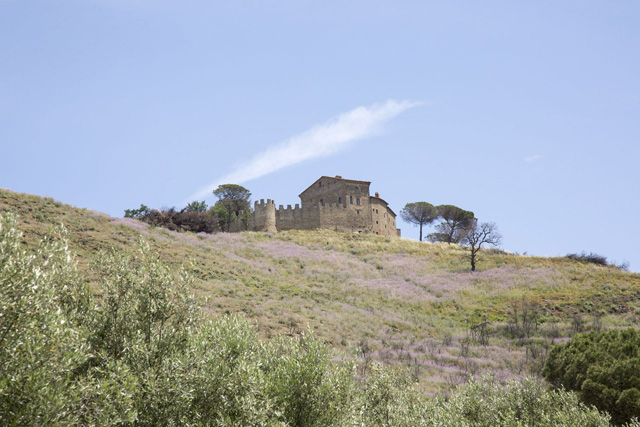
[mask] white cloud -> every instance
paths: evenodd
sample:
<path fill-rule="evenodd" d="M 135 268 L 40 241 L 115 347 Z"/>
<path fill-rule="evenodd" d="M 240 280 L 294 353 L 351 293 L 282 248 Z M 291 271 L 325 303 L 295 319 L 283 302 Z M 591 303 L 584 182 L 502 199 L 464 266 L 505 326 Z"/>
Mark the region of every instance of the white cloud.
<path fill-rule="evenodd" d="M 535 154 L 536 155 L 531 155 L 523 158 L 524 161 L 529 163 L 537 161 L 541 159 L 542 157 L 541 155 Z"/>
<path fill-rule="evenodd" d="M 189 200 L 199 200 L 208 195 L 221 184 L 231 183 L 240 184 L 266 175 L 286 167 L 294 165 L 305 161 L 334 154 L 342 150 L 358 140 L 377 134 L 382 128 L 384 124 L 408 109 L 421 104 L 420 102 L 405 100 L 399 101 L 389 100 L 384 103 L 358 107 L 339 116 L 273 146 L 242 163 L 231 172 L 223 176 L 192 194 Z"/>

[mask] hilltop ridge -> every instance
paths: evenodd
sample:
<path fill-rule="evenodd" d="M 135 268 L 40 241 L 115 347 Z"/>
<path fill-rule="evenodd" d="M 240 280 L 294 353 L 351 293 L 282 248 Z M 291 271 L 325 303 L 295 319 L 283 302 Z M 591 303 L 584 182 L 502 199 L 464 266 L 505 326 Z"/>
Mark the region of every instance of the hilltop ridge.
<path fill-rule="evenodd" d="M 364 370 L 371 360 L 406 366 L 429 392 L 446 389 L 468 377 L 490 371 L 505 379 L 538 373 L 547 351 L 553 343 L 562 342 L 579 330 L 635 325 L 640 315 L 640 275 L 613 268 L 580 263 L 569 259 L 522 256 L 497 250 L 484 251 L 476 273 L 470 273 L 463 248 L 453 245 L 438 245 L 388 237 L 318 231 L 255 232 L 206 234 L 180 233 L 152 227 L 133 219 L 112 217 L 98 212 L 69 206 L 52 199 L 0 190 L 0 212 L 14 212 L 20 216 L 20 227 L 25 234 L 25 244 L 32 245 L 53 225 L 64 223 L 68 231 L 71 248 L 78 256 L 80 269 L 84 269 L 96 252 L 109 246 L 132 247 L 140 237 L 144 238 L 166 263 L 176 267 L 183 265 L 197 278 L 192 292 L 207 299 L 206 308 L 211 315 L 230 312 L 242 313 L 258 325 L 263 336 L 269 338 L 280 333 L 296 334 L 308 327 L 326 342 L 338 348 L 351 349 L 359 355 Z"/>

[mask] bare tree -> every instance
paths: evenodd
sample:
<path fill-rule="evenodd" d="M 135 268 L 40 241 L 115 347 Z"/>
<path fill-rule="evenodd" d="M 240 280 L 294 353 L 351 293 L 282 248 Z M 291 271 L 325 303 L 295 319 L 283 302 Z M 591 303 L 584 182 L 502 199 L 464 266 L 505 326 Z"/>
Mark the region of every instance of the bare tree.
<path fill-rule="evenodd" d="M 419 240 L 422 241 L 422 230 L 424 225 L 432 223 L 438 217 L 436 209 L 432 204 L 422 201 L 424 202 L 407 203 L 400 213 L 401 218 L 405 221 L 419 226 L 420 231 Z"/>
<path fill-rule="evenodd" d="M 467 249 L 468 249 L 470 255 L 471 271 L 475 271 L 478 254 L 483 244 L 495 246 L 499 245 L 502 241 L 502 237 L 497 228 L 496 223 L 484 223 L 478 224 L 477 221 L 473 221 L 467 230 L 462 242 L 468 245 Z"/>

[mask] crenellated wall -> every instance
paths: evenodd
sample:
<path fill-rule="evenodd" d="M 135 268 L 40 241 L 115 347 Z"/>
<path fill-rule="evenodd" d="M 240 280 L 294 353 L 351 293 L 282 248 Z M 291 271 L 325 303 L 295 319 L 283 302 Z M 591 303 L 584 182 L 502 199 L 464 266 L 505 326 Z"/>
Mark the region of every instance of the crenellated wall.
<path fill-rule="evenodd" d="M 389 236 L 399 236 L 399 231 L 395 227 L 395 215 L 384 200 L 380 199 L 377 193 L 375 197 L 369 195 L 369 181 L 344 180 L 340 177 L 322 177 L 301 194 L 301 206 L 296 204 L 292 209 L 291 205 L 275 207 L 275 203 L 271 200 L 256 202 L 252 219 L 252 229 L 258 231 L 270 231 L 327 229 L 339 232 L 356 233 L 370 233 Z"/>
<path fill-rule="evenodd" d="M 303 215 L 302 210 L 297 203 L 293 209 L 291 205 L 287 205 L 286 210 L 281 204 L 276 212 L 276 228 L 282 231 L 296 229 L 303 229 Z"/>
<path fill-rule="evenodd" d="M 266 202 L 262 198 L 259 203 L 257 200 L 254 205 L 254 211 L 252 217 L 252 224 L 251 228 L 256 231 L 277 232 L 276 223 L 276 219 L 275 202 L 268 198 Z"/>

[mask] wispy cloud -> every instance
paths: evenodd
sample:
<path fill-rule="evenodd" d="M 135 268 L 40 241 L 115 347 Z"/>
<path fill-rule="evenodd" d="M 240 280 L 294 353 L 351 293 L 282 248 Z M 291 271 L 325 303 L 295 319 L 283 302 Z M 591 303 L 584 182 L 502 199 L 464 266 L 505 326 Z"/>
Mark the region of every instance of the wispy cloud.
<path fill-rule="evenodd" d="M 524 161 L 528 163 L 535 162 L 541 159 L 542 157 L 541 155 L 535 154 L 523 158 Z"/>
<path fill-rule="evenodd" d="M 326 122 L 268 148 L 254 157 L 240 164 L 232 171 L 200 189 L 190 196 L 189 200 L 201 199 L 211 194 L 212 190 L 221 184 L 230 183 L 241 184 L 274 172 L 283 168 L 309 160 L 335 154 L 357 141 L 376 134 L 382 130 L 384 124 L 408 109 L 421 104 L 420 102 L 405 100 L 400 101 L 389 100 L 384 103 L 358 107 Z"/>

